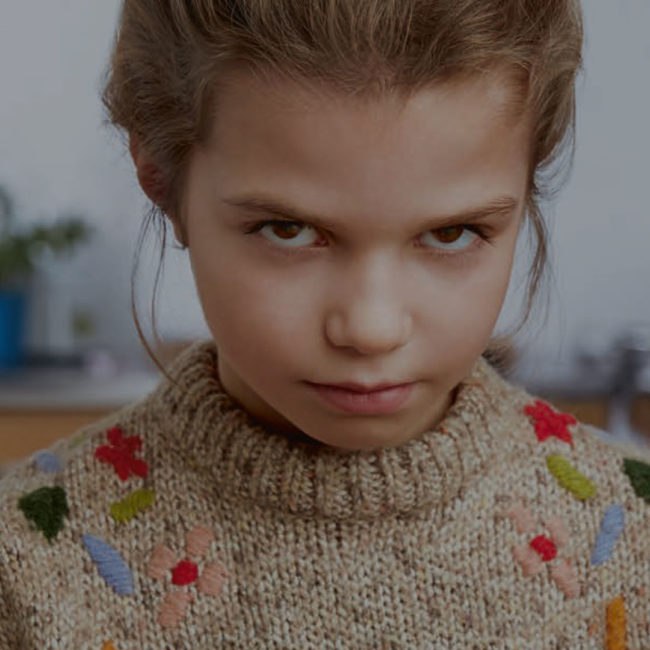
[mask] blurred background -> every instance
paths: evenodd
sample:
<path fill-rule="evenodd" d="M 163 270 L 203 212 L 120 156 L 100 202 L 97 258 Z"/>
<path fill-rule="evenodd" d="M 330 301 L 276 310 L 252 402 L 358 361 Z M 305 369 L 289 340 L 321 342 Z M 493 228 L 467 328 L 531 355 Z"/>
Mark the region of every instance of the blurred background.
<path fill-rule="evenodd" d="M 38 0 L 28 3 L 0 0 L 0 417 L 0 468 L 141 397 L 154 388 L 161 376 L 141 347 L 131 315 L 131 276 L 135 247 L 147 202 L 140 188 L 121 137 L 104 125 L 99 96 L 117 19 L 119 1 Z M 650 446 L 650 216 L 648 212 L 650 83 L 650 4 L 645 0 L 590 0 L 583 2 L 586 35 L 585 70 L 578 83 L 577 150 L 572 174 L 552 206 L 544 206 L 550 235 L 549 318 L 543 323 L 538 316 L 516 339 L 515 352 L 501 361 L 505 375 L 618 440 Z M 194 287 L 186 252 L 169 248 L 158 291 L 156 325 L 162 340 L 154 348 L 166 364 L 192 340 L 209 337 Z M 153 229 L 143 248 L 136 286 L 138 310 L 149 341 L 155 343 L 149 314 L 160 242 Z M 529 251 L 526 237 L 521 238 L 511 285 L 496 333 L 506 331 L 520 315 Z"/>

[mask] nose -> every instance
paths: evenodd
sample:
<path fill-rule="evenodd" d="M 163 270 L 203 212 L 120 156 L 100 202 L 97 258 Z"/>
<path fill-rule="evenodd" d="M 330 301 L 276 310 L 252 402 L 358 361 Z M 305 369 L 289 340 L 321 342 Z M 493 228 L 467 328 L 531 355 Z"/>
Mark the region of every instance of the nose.
<path fill-rule="evenodd" d="M 404 295 L 404 290 L 400 286 L 399 274 L 390 271 L 385 263 L 380 269 L 375 265 L 361 273 L 346 275 L 345 282 L 340 284 L 336 291 L 336 302 L 327 317 L 325 326 L 327 338 L 333 346 L 343 348 L 351 348 L 364 355 L 378 354 L 391 351 L 404 345 L 411 335 L 411 318 Z"/>

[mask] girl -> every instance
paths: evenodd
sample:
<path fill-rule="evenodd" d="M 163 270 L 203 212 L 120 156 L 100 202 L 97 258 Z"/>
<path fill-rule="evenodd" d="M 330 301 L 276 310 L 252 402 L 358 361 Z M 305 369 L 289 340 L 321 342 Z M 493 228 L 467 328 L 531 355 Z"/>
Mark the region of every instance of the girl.
<path fill-rule="evenodd" d="M 581 64 L 582 24 L 577 0 L 274 0 L 125 0 L 103 97 L 110 121 L 125 131 L 140 185 L 188 253 L 211 340 L 195 342 L 174 361 L 154 393 L 25 461 L 4 480 L 0 492 L 0 647 L 9 649 L 312 648 L 409 648 L 646 649 L 650 647 L 650 460 L 609 445 L 582 423 L 507 381 L 490 361 L 500 350 L 490 338 L 506 295 L 518 234 L 528 221 L 539 239 L 531 270 L 527 318 L 547 259 L 541 209 L 543 174 L 572 141 L 575 79 Z"/>

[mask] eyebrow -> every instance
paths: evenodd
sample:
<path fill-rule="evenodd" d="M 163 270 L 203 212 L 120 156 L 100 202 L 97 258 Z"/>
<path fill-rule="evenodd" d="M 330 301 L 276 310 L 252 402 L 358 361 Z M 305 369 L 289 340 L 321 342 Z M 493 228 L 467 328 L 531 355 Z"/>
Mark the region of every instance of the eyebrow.
<path fill-rule="evenodd" d="M 224 203 L 244 209 L 249 212 L 281 217 L 311 224 L 333 231 L 337 230 L 341 225 L 320 216 L 309 214 L 287 202 L 268 196 L 247 195 L 222 199 Z M 501 196 L 490 200 L 484 205 L 462 211 L 448 216 L 426 220 L 419 226 L 422 230 L 443 228 L 461 223 L 471 223 L 491 217 L 497 217 L 504 218 L 510 215 L 517 207 L 519 203 L 516 199 L 510 196 Z"/>

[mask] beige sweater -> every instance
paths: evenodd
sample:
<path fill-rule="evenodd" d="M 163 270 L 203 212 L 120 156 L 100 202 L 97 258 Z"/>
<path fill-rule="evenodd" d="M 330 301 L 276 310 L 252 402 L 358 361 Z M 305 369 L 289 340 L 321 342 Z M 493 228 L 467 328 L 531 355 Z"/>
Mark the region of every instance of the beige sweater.
<path fill-rule="evenodd" d="M 215 345 L 207 341 L 194 343 L 169 368 L 178 385 L 163 380 L 151 395 L 20 463 L 0 484 L 0 649 L 140 650 L 238 648 L 285 649 L 507 648 L 513 650 L 650 649 L 650 467 L 601 439 L 585 426 L 539 402 L 521 388 L 508 383 L 481 356 L 440 426 L 397 448 L 350 453 L 268 432 L 227 396 L 218 380 Z"/>

